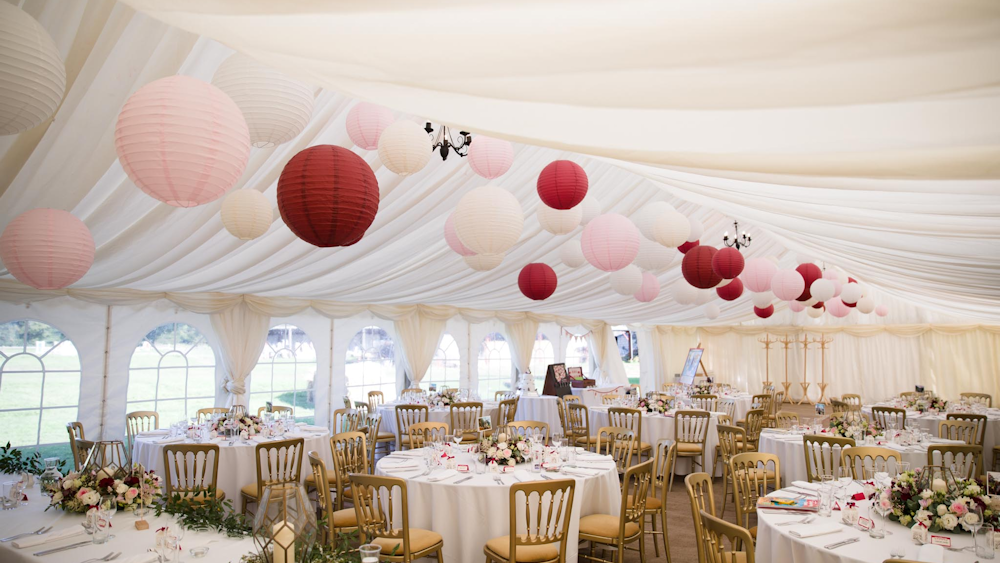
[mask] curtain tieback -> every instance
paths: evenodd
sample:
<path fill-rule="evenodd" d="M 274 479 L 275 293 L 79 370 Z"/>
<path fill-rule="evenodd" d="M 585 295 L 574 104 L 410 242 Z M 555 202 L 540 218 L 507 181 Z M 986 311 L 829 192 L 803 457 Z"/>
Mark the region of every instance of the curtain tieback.
<path fill-rule="evenodd" d="M 223 385 L 223 389 L 233 394 L 240 395 L 245 394 L 246 390 L 245 385 L 241 382 L 230 380 Z"/>

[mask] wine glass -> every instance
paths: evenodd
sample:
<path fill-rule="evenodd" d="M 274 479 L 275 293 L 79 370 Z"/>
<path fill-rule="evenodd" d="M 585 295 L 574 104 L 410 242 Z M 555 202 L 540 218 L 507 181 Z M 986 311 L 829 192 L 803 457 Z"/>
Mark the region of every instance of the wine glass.
<path fill-rule="evenodd" d="M 560 448 L 563 442 L 563 435 L 559 432 L 552 434 L 551 439 L 551 443 L 554 448 Z"/>
<path fill-rule="evenodd" d="M 103 495 L 100 499 L 98 507 L 99 509 L 104 511 L 108 518 L 109 523 L 112 522 L 114 516 L 118 510 L 116 497 L 113 495 Z M 108 540 L 116 538 L 113 534 L 108 536 Z"/>
<path fill-rule="evenodd" d="M 978 548 L 978 542 L 979 530 L 983 524 L 983 516 L 982 509 L 979 504 L 974 502 L 970 508 L 970 511 L 977 516 L 976 522 L 968 524 L 968 528 L 972 531 L 973 540 L 973 544 L 971 551 L 976 552 Z"/>
<path fill-rule="evenodd" d="M 463 433 L 458 431 L 456 431 L 451 435 L 451 439 L 455 446 L 457 447 L 461 444 L 463 437 Z"/>

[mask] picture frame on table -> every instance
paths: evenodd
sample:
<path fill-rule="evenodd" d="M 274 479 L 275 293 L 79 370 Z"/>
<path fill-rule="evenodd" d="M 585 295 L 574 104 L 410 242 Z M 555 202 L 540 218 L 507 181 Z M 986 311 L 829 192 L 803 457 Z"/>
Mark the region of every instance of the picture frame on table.
<path fill-rule="evenodd" d="M 486 432 L 492 430 L 492 420 L 490 416 L 483 416 L 478 419 L 478 430 L 481 432 Z"/>
<path fill-rule="evenodd" d="M 437 384 L 435 383 L 430 383 L 429 386 L 429 393 L 435 393 L 437 390 Z"/>
<path fill-rule="evenodd" d="M 582 367 L 578 366 L 572 367 L 567 367 L 567 373 L 569 378 L 573 380 L 580 381 L 585 379 L 583 372 Z"/>

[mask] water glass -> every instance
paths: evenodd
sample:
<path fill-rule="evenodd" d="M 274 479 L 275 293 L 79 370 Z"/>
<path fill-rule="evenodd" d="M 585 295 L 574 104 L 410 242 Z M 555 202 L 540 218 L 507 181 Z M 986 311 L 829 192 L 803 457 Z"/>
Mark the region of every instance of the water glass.
<path fill-rule="evenodd" d="M 994 534 L 994 526 L 989 524 L 983 524 L 976 533 L 977 537 L 975 552 L 976 556 L 983 559 L 994 559 L 995 555 Z"/>
<path fill-rule="evenodd" d="M 359 550 L 361 563 L 379 563 L 379 558 L 381 550 L 381 546 L 374 544 L 367 544 L 359 546 Z"/>
<path fill-rule="evenodd" d="M 92 542 L 95 544 L 103 544 L 108 542 L 110 538 L 111 522 L 111 516 L 108 510 L 100 507 L 96 512 L 94 520 L 94 528 Z"/>
<path fill-rule="evenodd" d="M 832 507 L 833 487 L 828 481 L 821 486 L 819 491 L 820 499 L 819 516 L 824 517 L 829 517 L 832 513 Z"/>

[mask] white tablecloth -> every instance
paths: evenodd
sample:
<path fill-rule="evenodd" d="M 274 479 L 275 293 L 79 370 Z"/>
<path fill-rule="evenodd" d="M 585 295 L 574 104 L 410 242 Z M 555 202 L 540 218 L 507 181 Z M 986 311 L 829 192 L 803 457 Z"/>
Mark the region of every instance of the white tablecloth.
<path fill-rule="evenodd" d="M 627 386 L 615 386 L 611 387 L 572 388 L 572 394 L 576 396 L 580 397 L 581 403 L 589 407 L 594 406 L 599 406 L 603 404 L 603 396 L 610 394 L 617 396 L 622 396 L 629 387 Z"/>
<path fill-rule="evenodd" d="M 164 526 L 174 526 L 173 518 L 167 515 L 157 518 L 150 513 L 146 518 L 150 529 L 140 531 L 135 529 L 134 523 L 138 518 L 130 513 L 120 512 L 113 517 L 113 534 L 117 537 L 102 545 L 89 545 L 41 557 L 34 557 L 32 553 L 69 545 L 87 540 L 92 536 L 84 535 L 46 543 L 31 548 L 15 549 L 11 542 L 0 543 L 0 561 L 7 563 L 46 563 L 78 562 L 90 558 L 102 557 L 113 551 L 122 553 L 115 563 L 123 563 L 153 547 L 155 530 Z M 54 509 L 44 511 L 49 498 L 42 496 L 37 486 L 28 493 L 29 504 L 10 511 L 0 511 L 0 537 L 38 530 L 44 526 L 53 526 L 52 533 L 79 525 L 84 520 L 82 515 Z M 239 560 L 241 555 L 257 551 L 251 538 L 233 539 L 211 532 L 200 532 L 186 531 L 182 544 L 184 551 L 181 560 L 185 562 L 226 563 Z M 190 557 L 188 549 L 202 546 L 209 546 L 209 552 L 202 560 Z"/>
<path fill-rule="evenodd" d="M 219 455 L 218 474 L 216 478 L 216 487 L 225 493 L 227 499 L 232 500 L 234 509 L 240 510 L 240 491 L 242 487 L 256 481 L 256 460 L 254 459 L 256 442 L 241 443 L 238 439 L 231 447 L 228 440 L 214 441 L 220 448 Z M 304 438 L 301 476 L 303 480 L 311 473 L 308 462 L 307 452 L 316 451 L 320 453 L 328 469 L 332 471 L 333 463 L 329 440 L 331 434 L 326 429 L 312 433 L 288 434 L 286 438 Z M 161 475 L 165 475 L 163 461 L 163 449 L 166 444 L 157 443 L 159 437 L 141 438 L 136 439 L 132 460 Z"/>
<path fill-rule="evenodd" d="M 1000 410 L 991 409 L 986 413 L 988 417 L 983 443 L 984 461 L 989 468 L 992 464 L 992 456 L 993 447 L 998 444 L 1000 437 Z M 926 413 L 922 415 L 916 411 L 906 411 L 906 425 L 908 429 L 919 429 L 929 433 L 933 436 L 938 436 L 938 423 L 946 419 L 946 413 L 934 414 Z M 873 405 L 867 405 L 862 408 L 863 413 L 871 417 Z"/>
<path fill-rule="evenodd" d="M 558 402 L 556 397 L 552 396 L 545 396 L 531 397 L 524 396 L 520 397 L 514 419 L 518 421 L 539 421 L 548 423 L 550 431 L 550 435 L 556 433 L 561 433 L 562 429 L 558 411 Z"/>
<path fill-rule="evenodd" d="M 655 448 L 660 439 L 675 440 L 675 420 L 672 414 L 668 415 L 655 415 L 643 414 L 642 423 L 642 434 L 641 441 L 646 442 Z M 704 468 L 698 470 L 711 473 L 713 459 L 718 441 L 718 433 L 717 428 L 718 422 L 717 413 L 712 413 L 711 419 L 706 439 L 705 454 L 703 462 Z M 590 430 L 592 435 L 596 435 L 600 427 L 609 426 L 609 407 L 602 406 L 590 408 Z M 691 458 L 678 458 L 674 468 L 675 474 L 686 475 L 693 471 Z"/>
<path fill-rule="evenodd" d="M 740 394 L 728 395 L 719 395 L 718 399 L 720 402 L 724 400 L 733 400 L 735 403 L 735 416 L 733 421 L 734 423 L 739 420 L 745 420 L 747 412 L 751 410 L 752 402 L 752 395 L 741 393 Z"/>
<path fill-rule="evenodd" d="M 444 543 L 444 560 L 456 562 L 482 561 L 484 557 L 483 547 L 489 539 L 509 534 L 509 487 L 518 481 L 510 473 L 500 476 L 506 486 L 501 486 L 493 481 L 494 473 L 460 475 L 435 483 L 427 481 L 436 471 L 425 477 L 414 471 L 387 473 L 384 469 L 387 460 L 399 456 L 390 456 L 377 462 L 376 473 L 404 478 L 407 482 L 410 527 L 434 530 L 442 535 Z M 608 462 L 606 470 L 592 477 L 580 477 L 564 474 L 548 474 L 559 479 L 574 478 L 577 482 L 570 520 L 566 561 L 576 561 L 580 517 L 593 514 L 619 514 L 621 495 L 618 475 L 612 463 Z M 471 454 L 459 453 L 455 460 L 461 464 L 472 464 Z M 460 484 L 453 483 L 467 476 L 474 477 Z"/>
<path fill-rule="evenodd" d="M 793 537 L 788 533 L 797 526 L 776 526 L 777 523 L 801 519 L 802 515 L 777 514 L 773 511 L 760 511 L 758 515 L 758 530 L 755 556 L 757 561 L 789 563 L 879 563 L 890 558 L 892 546 L 902 547 L 905 559 L 922 560 L 918 555 L 919 547 L 912 541 L 910 529 L 888 520 L 885 529 L 893 533 L 882 539 L 871 539 L 867 532 L 840 524 L 840 512 L 835 510 L 830 518 L 818 518 L 808 527 L 833 524 L 842 528 L 840 532 L 803 539 Z M 973 553 L 945 551 L 942 560 L 951 563 L 972 563 L 979 560 Z M 952 537 L 952 546 L 959 548 L 972 545 L 971 534 L 950 534 L 939 532 L 934 534 Z M 831 550 L 825 549 L 824 546 L 855 537 L 861 538 L 861 541 Z M 868 508 L 860 508 L 861 515 L 867 517 Z M 860 491 L 853 484 L 851 492 Z"/>
<path fill-rule="evenodd" d="M 378 406 L 378 412 L 382 417 L 379 432 L 385 432 L 396 434 L 397 429 L 395 408 L 396 404 L 392 403 L 389 403 Z M 448 424 L 450 429 L 450 408 L 433 408 L 428 410 L 428 422 L 439 422 Z M 498 403 L 494 402 L 484 402 L 483 407 L 483 416 L 490 416 L 495 427 L 497 420 Z"/>

